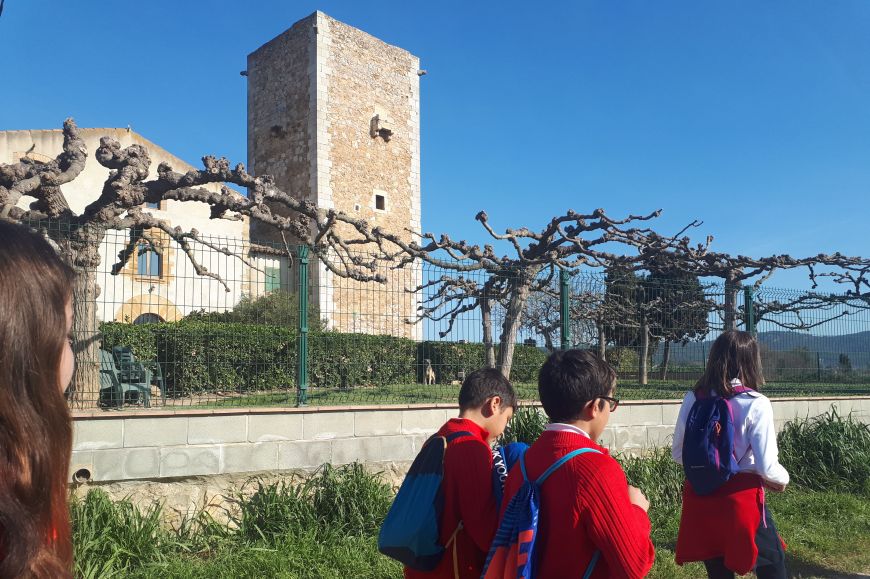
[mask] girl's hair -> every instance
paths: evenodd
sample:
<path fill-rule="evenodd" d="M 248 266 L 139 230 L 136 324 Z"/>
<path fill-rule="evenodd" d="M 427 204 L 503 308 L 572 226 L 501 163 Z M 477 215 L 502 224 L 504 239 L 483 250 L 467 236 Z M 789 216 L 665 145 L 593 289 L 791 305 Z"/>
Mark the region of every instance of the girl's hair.
<path fill-rule="evenodd" d="M 713 343 L 704 373 L 695 386 L 695 391 L 705 391 L 727 397 L 733 395 L 732 379 L 738 378 L 744 386 L 758 391 L 764 383 L 759 347 L 756 339 L 752 334 L 742 331 L 730 330 L 722 333 Z"/>
<path fill-rule="evenodd" d="M 60 386 L 60 365 L 67 335 L 66 304 L 71 300 L 74 272 L 61 261 L 46 240 L 24 227 L 0 220 L 0 577 L 71 577 L 72 548 L 67 499 L 67 479 L 71 452 L 72 432 L 70 413 Z"/>

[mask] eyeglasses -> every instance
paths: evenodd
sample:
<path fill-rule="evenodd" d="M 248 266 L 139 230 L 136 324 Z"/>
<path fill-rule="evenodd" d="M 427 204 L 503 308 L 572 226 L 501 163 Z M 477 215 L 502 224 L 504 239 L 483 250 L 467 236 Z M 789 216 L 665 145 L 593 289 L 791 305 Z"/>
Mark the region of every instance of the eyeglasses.
<path fill-rule="evenodd" d="M 600 399 L 607 400 L 609 403 L 611 412 L 615 411 L 618 407 L 619 406 L 620 400 L 616 398 L 601 396 Z"/>

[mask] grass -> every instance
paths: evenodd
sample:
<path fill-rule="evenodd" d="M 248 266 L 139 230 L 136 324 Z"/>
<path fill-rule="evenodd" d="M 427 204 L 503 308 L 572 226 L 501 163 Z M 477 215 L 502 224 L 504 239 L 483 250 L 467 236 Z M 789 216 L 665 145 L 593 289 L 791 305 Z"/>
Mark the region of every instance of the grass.
<path fill-rule="evenodd" d="M 100 490 L 92 490 L 84 500 L 73 500 L 72 509 L 77 577 L 190 578 L 254 577 L 295 578 L 401 578 L 401 566 L 377 553 L 376 534 L 391 501 L 394 489 L 356 463 L 338 468 L 326 465 L 307 478 L 267 485 L 255 480 L 253 494 L 237 496 L 239 512 L 228 524 L 220 524 L 202 513 L 173 528 L 161 526 L 160 506 L 139 510 L 128 501 L 113 502 Z M 807 452 L 794 454 L 788 467 L 801 474 L 785 493 L 767 495 L 778 528 L 788 544 L 787 564 L 796 578 L 860 577 L 856 573 L 870 573 L 870 493 L 865 492 L 868 476 L 858 462 L 844 464 L 841 457 L 866 452 L 867 430 L 850 419 L 833 413 L 791 423 L 780 435 L 780 444 L 785 450 L 790 444 Z M 649 578 L 672 579 L 704 577 L 703 567 L 697 563 L 679 567 L 674 562 L 674 547 L 679 525 L 682 479 L 681 467 L 671 461 L 668 449 L 657 449 L 642 457 L 618 456 L 630 483 L 643 489 L 651 501 L 652 538 L 656 546 L 656 561 Z M 543 428 L 536 410 L 521 408 L 509 434 L 514 440 L 529 440 Z M 834 452 L 831 463 L 815 460 L 816 454 Z M 834 484 L 855 479 L 859 484 Z"/>
<path fill-rule="evenodd" d="M 789 471 L 794 483 L 813 490 L 836 490 L 870 495 L 870 425 L 854 420 L 852 416 L 840 417 L 834 406 L 829 412 L 811 419 L 798 420 L 787 423 L 778 437 L 782 463 Z"/>
<path fill-rule="evenodd" d="M 431 403 L 455 403 L 460 386 L 443 384 L 432 386 L 417 384 L 393 384 L 374 386 L 361 386 L 347 389 L 331 388 L 309 388 L 307 398 L 307 405 L 312 406 L 408 404 Z M 203 400 L 179 399 L 167 401 L 170 408 L 184 407 L 199 409 L 244 407 L 283 406 L 296 404 L 295 390 L 254 393 L 235 396 L 216 397 Z M 812 396 L 870 396 L 870 384 L 826 383 L 772 382 L 765 385 L 763 392 L 769 397 Z M 618 397 L 623 400 L 668 399 L 681 399 L 694 383 L 687 381 L 670 381 L 650 380 L 646 386 L 627 381 L 620 381 L 618 385 Z M 537 385 L 530 383 L 515 383 L 520 400 L 537 400 Z"/>

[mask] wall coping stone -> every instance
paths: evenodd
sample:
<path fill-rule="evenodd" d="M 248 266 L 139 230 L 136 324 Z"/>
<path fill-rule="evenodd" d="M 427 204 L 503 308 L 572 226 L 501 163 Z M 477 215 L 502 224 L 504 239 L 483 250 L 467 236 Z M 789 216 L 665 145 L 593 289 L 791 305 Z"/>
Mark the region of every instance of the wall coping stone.
<path fill-rule="evenodd" d="M 329 413 L 355 411 L 394 411 L 440 409 L 459 409 L 455 403 L 431 403 L 423 404 L 373 405 L 319 406 L 291 407 L 260 407 L 217 409 L 142 410 L 122 411 L 72 411 L 73 421 L 150 418 L 161 417 L 197 417 L 215 415 L 231 416 L 236 415 L 300 414 L 315 413 Z M 856 400 L 870 400 L 870 396 L 804 396 L 800 397 L 781 397 L 771 398 L 771 402 L 818 401 Z M 619 406 L 678 405 L 682 403 L 682 399 L 651 399 L 647 400 L 623 400 Z M 533 401 L 523 401 L 520 406 L 540 407 L 540 402 Z"/>

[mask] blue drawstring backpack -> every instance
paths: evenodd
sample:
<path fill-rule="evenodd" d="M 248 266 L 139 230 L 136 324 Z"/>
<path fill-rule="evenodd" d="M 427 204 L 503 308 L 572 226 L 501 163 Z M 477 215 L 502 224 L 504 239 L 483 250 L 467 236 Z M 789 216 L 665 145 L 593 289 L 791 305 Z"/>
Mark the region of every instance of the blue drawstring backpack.
<path fill-rule="evenodd" d="M 525 452 L 529 448 L 528 444 L 520 442 L 515 442 L 493 448 L 492 452 L 493 456 L 493 470 L 492 474 L 493 492 L 499 506 L 501 505 L 504 489 L 506 479 L 511 469 Z"/>
<path fill-rule="evenodd" d="M 688 415 L 682 449 L 682 457 L 685 476 L 695 493 L 699 495 L 710 495 L 739 472 L 738 461 L 734 453 L 734 414 L 730 400 L 735 396 L 753 391 L 745 386 L 736 385 L 732 397 L 722 397 L 703 392 L 696 392 L 696 399 Z"/>
<path fill-rule="evenodd" d="M 378 540 L 378 548 L 381 553 L 398 561 L 410 568 L 421 571 L 430 571 L 436 568 L 446 550 L 439 542 L 440 533 L 439 526 L 444 504 L 442 487 L 444 458 L 448 442 L 467 436 L 472 436 L 469 432 L 461 431 L 444 436 L 434 435 L 428 439 L 412 464 L 381 527 Z"/>
<path fill-rule="evenodd" d="M 526 472 L 524 454 L 519 457 L 521 471 L 525 482 L 509 502 L 499 526 L 487 557 L 482 579 L 534 579 L 534 550 L 539 518 L 541 486 L 550 475 L 571 459 L 581 454 L 601 452 L 591 448 L 581 448 L 567 454 L 556 461 L 536 480 L 530 481 Z M 590 577 L 600 556 L 600 551 L 596 551 L 583 576 L 584 579 Z"/>

